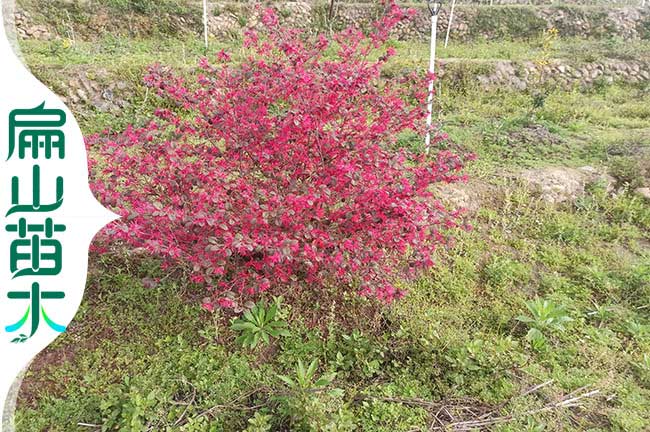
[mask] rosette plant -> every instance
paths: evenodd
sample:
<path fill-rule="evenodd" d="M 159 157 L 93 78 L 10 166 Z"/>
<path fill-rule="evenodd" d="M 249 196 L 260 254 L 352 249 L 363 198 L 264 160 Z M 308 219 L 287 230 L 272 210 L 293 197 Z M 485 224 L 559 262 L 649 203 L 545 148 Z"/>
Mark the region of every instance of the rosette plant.
<path fill-rule="evenodd" d="M 191 272 L 192 281 L 204 287 L 214 306 L 233 306 L 247 297 L 272 288 L 278 294 L 335 289 L 352 291 L 388 302 L 403 295 L 398 283 L 432 266 L 432 252 L 448 241 L 450 231 L 460 226 L 459 212 L 446 209 L 433 195 L 433 185 L 459 181 L 465 157 L 440 149 L 427 156 L 396 147 L 398 137 L 405 132 L 425 133 L 427 75 L 410 74 L 401 79 L 382 80 L 380 70 L 396 52 L 386 44 L 391 30 L 412 14 L 389 2 L 386 14 L 367 35 L 353 27 L 327 38 L 310 36 L 298 30 L 281 27 L 273 10 L 262 11 L 263 29 L 246 31 L 241 60 L 233 61 L 228 53 L 221 51 L 213 61 L 203 58 L 195 80 L 187 80 L 161 65 L 152 65 L 144 81 L 163 99 L 154 119 L 144 126 L 88 137 L 93 190 L 101 202 L 123 217 L 104 231 L 104 238 L 142 248 L 164 259 L 165 265 L 183 265 Z M 434 144 L 446 138 L 435 132 Z"/>

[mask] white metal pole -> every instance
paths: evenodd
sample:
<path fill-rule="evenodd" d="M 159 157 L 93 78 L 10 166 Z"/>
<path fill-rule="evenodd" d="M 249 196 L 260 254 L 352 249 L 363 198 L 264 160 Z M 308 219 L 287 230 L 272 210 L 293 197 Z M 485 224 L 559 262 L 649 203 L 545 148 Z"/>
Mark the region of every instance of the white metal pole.
<path fill-rule="evenodd" d="M 208 45 L 208 15 L 207 0 L 203 0 L 203 14 L 204 34 L 204 42 L 205 48 L 207 51 Z"/>
<path fill-rule="evenodd" d="M 449 39 L 450 34 L 450 30 L 451 28 L 454 15 L 454 10 L 456 2 L 456 0 L 453 0 L 450 12 L 449 20 L 446 32 L 445 42 L 444 46 L 447 47 Z"/>
<path fill-rule="evenodd" d="M 428 92 L 427 119 L 426 123 L 427 129 L 425 143 L 425 153 L 429 154 L 430 150 L 431 134 L 432 119 L 433 99 L 434 81 L 432 78 L 429 83 Z M 436 44 L 437 30 L 437 22 L 438 18 L 437 13 L 431 15 L 431 33 L 430 56 L 429 71 L 432 75 L 435 71 Z"/>

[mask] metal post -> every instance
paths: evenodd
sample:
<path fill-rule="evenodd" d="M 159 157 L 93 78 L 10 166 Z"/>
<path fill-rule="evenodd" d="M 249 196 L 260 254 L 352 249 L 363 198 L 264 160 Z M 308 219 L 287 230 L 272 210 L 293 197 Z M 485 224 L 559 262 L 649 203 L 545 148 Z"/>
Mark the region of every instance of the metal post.
<path fill-rule="evenodd" d="M 208 47 L 208 15 L 207 0 L 203 0 L 203 13 L 204 35 L 204 42 L 205 48 L 207 51 Z"/>
<path fill-rule="evenodd" d="M 456 0 L 453 0 L 452 3 L 449 19 L 448 26 L 446 31 L 445 44 L 445 48 L 447 47 L 449 39 L 450 33 L 450 31 L 452 24 L 453 19 Z"/>
<path fill-rule="evenodd" d="M 441 4 L 440 2 L 428 2 L 429 10 L 431 13 L 431 33 L 430 54 L 429 73 L 433 74 L 435 71 L 437 28 L 438 14 Z M 426 129 L 425 148 L 425 153 L 429 154 L 430 150 L 433 102 L 434 79 L 433 78 L 429 81 L 428 92 Z"/>

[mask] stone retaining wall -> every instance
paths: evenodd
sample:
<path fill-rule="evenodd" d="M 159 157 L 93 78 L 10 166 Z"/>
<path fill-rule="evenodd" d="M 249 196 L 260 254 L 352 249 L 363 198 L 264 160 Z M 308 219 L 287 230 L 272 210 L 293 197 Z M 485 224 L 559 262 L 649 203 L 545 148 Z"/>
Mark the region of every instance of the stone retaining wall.
<path fill-rule="evenodd" d="M 573 65 L 556 60 L 544 65 L 531 62 L 516 62 L 503 60 L 493 61 L 476 61 L 447 59 L 440 62 L 438 69 L 439 83 L 448 90 L 463 89 L 473 86 L 478 86 L 487 90 L 499 88 L 513 88 L 521 90 L 547 87 L 572 88 L 586 88 L 596 85 L 608 85 L 615 82 L 634 83 L 650 83 L 650 64 L 638 61 L 610 61 Z M 78 112 L 83 111 L 89 107 L 105 112 L 119 113 L 123 109 L 131 104 L 138 93 L 143 91 L 139 83 L 126 80 L 114 76 L 104 68 L 70 67 L 65 69 L 65 74 L 43 68 L 32 69 L 32 73 L 45 82 L 60 96 Z M 64 81 L 54 77 L 67 76 Z M 410 72 L 405 70 L 394 74 Z"/>
<path fill-rule="evenodd" d="M 470 62 L 463 60 L 456 61 L 452 59 L 442 63 L 438 70 L 441 82 L 451 86 L 460 87 L 475 84 L 487 89 L 500 87 L 515 88 L 521 90 L 546 87 L 567 89 L 574 88 L 587 88 L 597 85 L 609 85 L 616 82 L 629 84 L 650 83 L 650 63 L 641 61 L 604 61 L 577 65 L 557 60 L 551 61 L 546 64 L 540 64 L 532 61 L 518 62 L 503 60 L 486 62 L 474 61 Z"/>
<path fill-rule="evenodd" d="M 615 36 L 625 39 L 650 39 L 650 8 L 637 8 L 631 7 L 615 8 L 502 6 L 457 6 L 451 31 L 455 40 L 506 38 L 521 39 L 537 37 L 544 30 L 554 27 L 558 29 L 560 36 L 576 36 L 597 38 Z M 338 4 L 335 8 L 335 19 L 329 24 L 327 19 L 328 9 L 326 5 L 307 2 L 287 2 L 277 6 L 284 21 L 291 26 L 320 29 L 329 25 L 334 28 L 342 28 L 351 25 L 366 27 L 383 13 L 382 9 L 375 4 Z M 212 36 L 218 38 L 241 31 L 242 24 L 256 24 L 258 20 L 257 14 L 250 5 L 231 3 L 212 3 L 210 8 L 209 27 Z M 404 40 L 429 38 L 430 24 L 428 12 L 421 6 L 415 20 L 397 28 L 395 37 Z M 449 8 L 444 8 L 440 14 L 438 30 L 446 33 Z"/>
<path fill-rule="evenodd" d="M 649 1 L 637 0 L 456 0 L 456 6 L 469 5 L 530 5 L 553 6 L 570 6 L 574 5 L 591 6 L 605 6 L 609 7 L 622 6 L 645 6 L 650 7 Z M 334 4 L 370 4 L 377 3 L 377 0 L 334 0 Z M 411 7 L 418 5 L 419 0 L 398 0 L 396 1 L 400 6 Z M 255 0 L 229 0 L 229 3 L 235 3 L 246 4 L 255 3 Z M 306 2 L 317 4 L 325 3 L 329 4 L 331 0 L 303 0 Z M 60 0 L 71 2 L 77 1 L 88 2 L 93 0 Z M 448 7 L 451 4 L 452 0 L 443 0 Z M 188 0 L 189 3 L 200 3 L 200 0 Z"/>
<path fill-rule="evenodd" d="M 556 27 L 560 36 L 575 36 L 597 38 L 614 36 L 624 39 L 650 39 L 650 8 L 631 7 L 533 6 L 487 6 L 463 5 L 457 7 L 451 31 L 455 40 L 490 39 L 500 38 L 521 39 L 537 37 L 543 30 Z M 148 35 L 152 27 L 167 29 L 171 32 L 197 34 L 201 32 L 201 8 L 191 7 L 184 16 L 119 14 L 81 2 L 74 6 L 77 21 L 68 19 L 64 13 L 61 19 L 47 21 L 49 17 L 39 16 L 39 11 L 18 11 L 15 15 L 18 33 L 20 38 L 49 39 L 60 37 L 68 37 L 71 29 L 79 39 L 91 39 L 102 36 L 106 31 L 131 36 Z M 296 1 L 275 3 L 282 20 L 289 25 L 319 32 L 329 28 L 337 29 L 352 25 L 366 27 L 384 12 L 378 3 L 336 3 L 334 19 L 330 22 L 327 2 Z M 213 38 L 227 38 L 240 36 L 243 28 L 258 24 L 258 13 L 254 7 L 258 2 L 214 2 L 209 4 L 209 31 Z M 428 13 L 424 5 L 418 4 L 419 12 L 413 21 L 398 28 L 394 36 L 400 39 L 426 39 L 430 31 Z M 440 13 L 439 32 L 446 32 L 449 4 Z M 72 7 L 67 3 L 61 3 L 61 8 Z"/>

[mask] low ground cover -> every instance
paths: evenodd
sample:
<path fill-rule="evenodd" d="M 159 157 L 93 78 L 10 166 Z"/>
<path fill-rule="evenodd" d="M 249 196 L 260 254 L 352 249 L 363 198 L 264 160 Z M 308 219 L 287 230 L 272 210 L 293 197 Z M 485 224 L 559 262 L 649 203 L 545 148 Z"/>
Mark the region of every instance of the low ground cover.
<path fill-rule="evenodd" d="M 650 422 L 650 205 L 632 191 L 648 180 L 650 129 L 650 89 L 643 85 L 617 84 L 585 89 L 484 90 L 471 81 L 462 87 L 446 87 L 443 79 L 436 105 L 442 127 L 460 148 L 477 153 L 479 159 L 469 167 L 473 180 L 491 191 L 471 216 L 474 230 L 458 235 L 454 247 L 437 253 L 435 269 L 415 281 L 403 284 L 408 296 L 389 307 L 354 296 L 333 300 L 326 296 L 290 302 L 270 295 L 257 307 L 276 311 L 267 323 L 237 313 L 202 310 L 191 281 L 161 271 L 156 260 L 146 255 L 122 251 L 91 258 L 92 266 L 84 303 L 68 331 L 34 361 L 23 382 L 17 415 L 18 431 L 122 430 L 223 431 L 313 430 L 422 431 L 451 426 L 503 431 L 582 430 L 646 431 Z M 199 42 L 107 39 L 99 45 L 56 46 L 46 41 L 23 44 L 27 64 L 53 82 L 66 78 L 50 72 L 71 64 L 99 66 L 135 82 L 141 69 L 155 58 L 179 68 L 190 67 L 201 51 Z M 608 167 L 615 180 L 613 193 L 603 184 L 591 184 L 583 195 L 555 206 L 545 201 L 516 177 L 523 168 L 552 166 L 577 167 Z M 443 56 L 477 58 L 529 58 L 523 43 L 487 44 L 451 47 Z M 123 117 L 112 115 L 81 115 L 84 133 L 123 126 Z M 424 46 L 396 44 L 395 65 L 413 66 L 422 60 Z M 138 87 L 127 114 L 144 115 L 155 105 L 144 87 Z M 420 136 L 404 134 L 396 145 L 419 149 Z M 574 56 L 578 42 L 566 41 L 554 55 Z M 268 333 L 253 348 L 247 332 Z M 605 41 L 590 51 L 601 55 Z M 622 57 L 627 48 L 614 44 Z"/>

